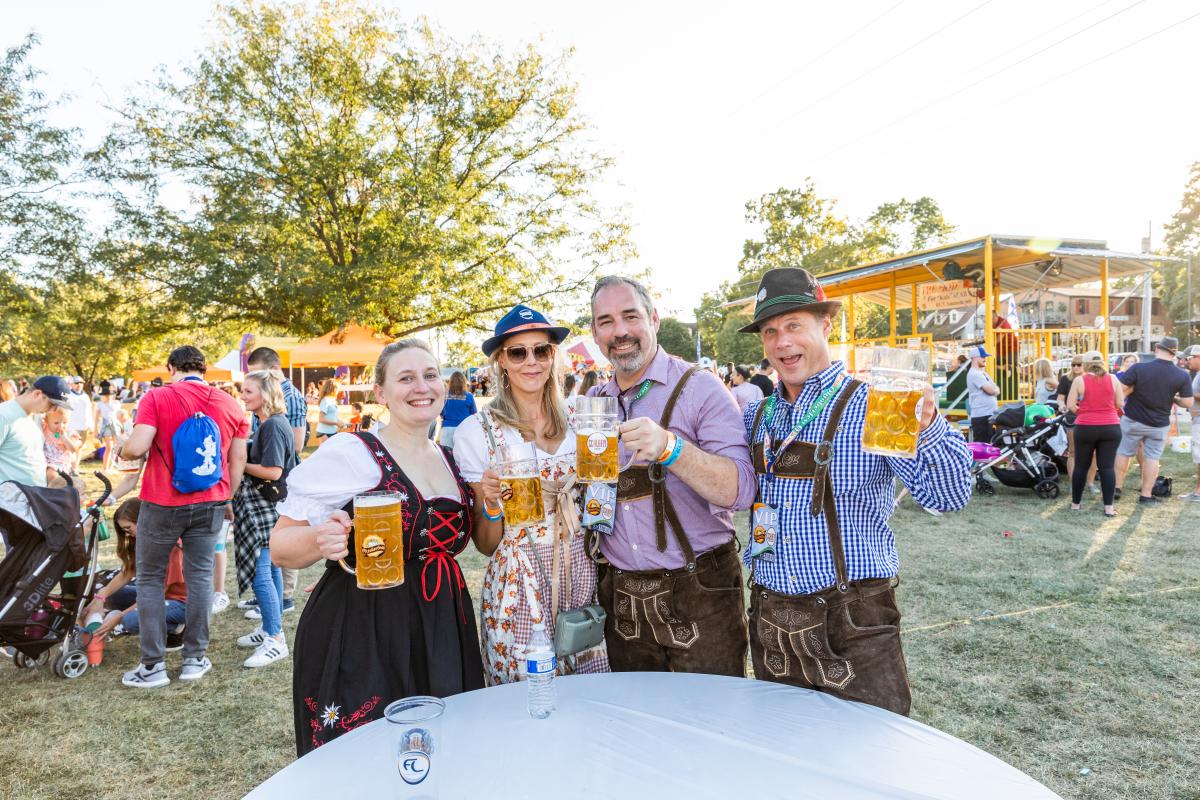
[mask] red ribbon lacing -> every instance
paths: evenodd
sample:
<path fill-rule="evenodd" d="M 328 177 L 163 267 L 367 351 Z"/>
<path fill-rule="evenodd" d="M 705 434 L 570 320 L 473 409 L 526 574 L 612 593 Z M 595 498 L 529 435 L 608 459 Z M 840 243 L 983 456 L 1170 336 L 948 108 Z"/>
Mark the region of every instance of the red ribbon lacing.
<path fill-rule="evenodd" d="M 454 513 L 446 514 L 431 510 L 430 515 L 437 519 L 437 523 L 426 533 L 433 546 L 425 550 L 426 560 L 421 573 L 423 599 L 428 602 L 432 602 L 438 594 L 442 585 L 443 571 L 447 576 L 447 584 L 456 584 L 458 591 L 455 598 L 461 621 L 466 624 L 465 613 L 460 598 L 465 582 L 461 568 L 448 548 L 453 545 L 460 531 L 454 524 L 461 519 Z M 429 591 L 427 574 L 430 567 L 435 567 L 435 581 L 432 592 Z M 444 528 L 448 529 L 450 533 L 443 539 L 439 539 L 435 533 Z"/>

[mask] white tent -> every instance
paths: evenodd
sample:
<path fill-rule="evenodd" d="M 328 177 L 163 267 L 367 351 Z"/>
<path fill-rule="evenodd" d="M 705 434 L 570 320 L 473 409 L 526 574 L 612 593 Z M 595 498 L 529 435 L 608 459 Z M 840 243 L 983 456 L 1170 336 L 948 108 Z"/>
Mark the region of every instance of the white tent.
<path fill-rule="evenodd" d="M 244 378 L 244 374 L 241 369 L 240 354 L 238 350 L 234 349 L 217 362 L 215 366 L 222 369 L 228 370 L 232 375 L 234 381 L 240 381 Z"/>
<path fill-rule="evenodd" d="M 607 369 L 611 367 L 611 363 L 604 355 L 594 340 L 590 337 L 581 337 L 574 342 L 567 345 L 566 350 L 570 357 L 592 362 L 596 369 Z"/>

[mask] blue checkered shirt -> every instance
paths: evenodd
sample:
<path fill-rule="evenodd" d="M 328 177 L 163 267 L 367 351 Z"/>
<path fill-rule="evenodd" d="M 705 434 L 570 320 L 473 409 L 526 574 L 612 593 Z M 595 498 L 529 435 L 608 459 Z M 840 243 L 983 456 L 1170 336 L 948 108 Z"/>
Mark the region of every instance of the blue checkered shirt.
<path fill-rule="evenodd" d="M 967 504 L 972 492 L 972 458 L 963 437 L 940 416 L 919 436 L 916 459 L 875 456 L 862 451 L 861 442 L 868 390 L 863 385 L 851 396 L 833 439 L 830 473 L 836 511 L 844 544 L 849 581 L 896 576 L 899 566 L 893 531 L 888 524 L 895 498 L 895 478 L 899 478 L 921 506 L 942 511 L 960 510 Z M 824 514 L 813 517 L 811 510 L 813 480 L 758 476 L 759 498 L 780 510 L 775 560 L 754 559 L 754 581 L 770 590 L 787 594 L 808 594 L 837 584 Z M 776 388 L 779 397 L 771 427 L 773 442 L 780 443 L 818 396 L 844 373 L 844 364 L 836 362 L 804 383 L 795 403 L 788 403 Z M 819 442 L 838 398 L 836 393 L 821 413 L 798 433 L 798 441 Z M 763 401 L 750 402 L 743 416 L 751 449 L 764 438 L 765 414 L 756 431 L 751 429 L 758 407 Z M 743 558 L 751 566 L 748 546 Z"/>
<path fill-rule="evenodd" d="M 285 378 L 281 381 L 281 386 L 284 396 L 289 424 L 291 428 L 306 428 L 308 407 L 304 396 L 294 385 L 290 380 Z M 256 433 L 260 423 L 257 415 L 251 415 L 251 432 Z"/>

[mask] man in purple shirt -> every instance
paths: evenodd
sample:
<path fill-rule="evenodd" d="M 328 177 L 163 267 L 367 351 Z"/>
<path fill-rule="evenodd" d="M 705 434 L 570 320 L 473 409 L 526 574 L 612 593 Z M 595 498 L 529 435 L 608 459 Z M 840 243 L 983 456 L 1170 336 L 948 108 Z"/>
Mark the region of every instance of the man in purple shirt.
<path fill-rule="evenodd" d="M 599 596 L 607 614 L 606 642 L 613 671 L 681 671 L 744 676 L 748 642 L 741 572 L 734 535 L 733 513 L 751 506 L 757 484 L 742 430 L 737 405 L 718 377 L 665 352 L 657 343 L 659 319 L 647 290 L 634 280 L 612 276 L 599 279 L 592 294 L 592 335 L 613 366 L 614 379 L 588 393 L 619 398 L 622 464 L 632 455 L 638 465 L 620 473 L 613 531 L 601 537 L 600 550 L 609 563 L 600 570 Z"/>

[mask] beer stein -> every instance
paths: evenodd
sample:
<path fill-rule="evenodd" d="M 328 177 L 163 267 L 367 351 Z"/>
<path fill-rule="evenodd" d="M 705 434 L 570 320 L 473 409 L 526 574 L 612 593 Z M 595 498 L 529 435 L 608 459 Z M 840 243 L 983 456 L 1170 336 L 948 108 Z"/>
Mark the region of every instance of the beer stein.
<path fill-rule="evenodd" d="M 402 496 L 398 492 L 384 491 L 372 491 L 354 497 L 353 548 L 356 564 L 354 568 L 349 567 L 344 560 L 339 560 L 343 570 L 355 574 L 358 588 L 371 590 L 391 588 L 404 583 L 404 569 Z"/>
<path fill-rule="evenodd" d="M 531 444 L 523 447 L 497 447 L 495 469 L 500 478 L 500 500 L 506 523 L 514 527 L 524 527 L 543 520 L 545 515 L 542 487 L 536 452 Z"/>
<path fill-rule="evenodd" d="M 620 469 L 618 451 L 618 400 L 614 396 L 577 397 L 575 420 L 576 450 L 576 480 L 582 483 L 616 483 Z"/>
<path fill-rule="evenodd" d="M 924 394 L 929 385 L 929 352 L 877 346 L 872 352 L 866 417 L 864 421 L 861 443 L 864 451 L 879 455 L 906 458 L 915 458 Z"/>

